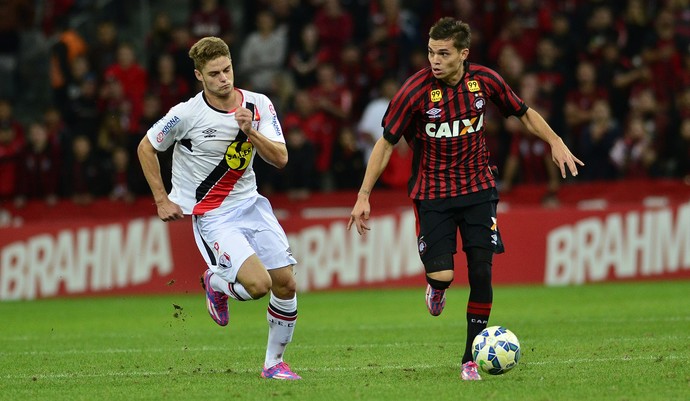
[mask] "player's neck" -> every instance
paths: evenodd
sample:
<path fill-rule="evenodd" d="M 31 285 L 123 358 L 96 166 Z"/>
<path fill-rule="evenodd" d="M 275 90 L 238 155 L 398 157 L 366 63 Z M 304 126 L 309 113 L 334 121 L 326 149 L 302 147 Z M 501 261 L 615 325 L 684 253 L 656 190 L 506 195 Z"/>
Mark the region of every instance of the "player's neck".
<path fill-rule="evenodd" d="M 241 97 L 239 93 L 235 88 L 226 96 L 219 96 L 208 91 L 204 90 L 204 95 L 208 103 L 213 107 L 220 110 L 232 110 L 236 108 L 240 105 Z"/>

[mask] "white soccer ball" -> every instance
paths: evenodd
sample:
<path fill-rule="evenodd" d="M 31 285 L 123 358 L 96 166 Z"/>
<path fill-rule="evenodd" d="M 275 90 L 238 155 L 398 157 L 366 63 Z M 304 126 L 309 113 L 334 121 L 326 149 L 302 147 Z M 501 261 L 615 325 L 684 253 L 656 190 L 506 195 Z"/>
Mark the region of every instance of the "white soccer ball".
<path fill-rule="evenodd" d="M 520 345 L 518 340 L 514 333 L 502 326 L 492 326 L 486 328 L 475 337 L 472 346 L 472 354 L 474 360 L 482 371 L 492 375 L 499 375 L 507 372 L 516 366 L 520 358 Z"/>

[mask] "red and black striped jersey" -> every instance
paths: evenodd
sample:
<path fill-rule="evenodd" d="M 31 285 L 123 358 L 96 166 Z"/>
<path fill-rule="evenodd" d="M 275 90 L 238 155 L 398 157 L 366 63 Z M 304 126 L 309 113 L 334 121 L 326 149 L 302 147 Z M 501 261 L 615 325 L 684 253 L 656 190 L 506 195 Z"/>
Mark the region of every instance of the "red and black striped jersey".
<path fill-rule="evenodd" d="M 489 165 L 489 152 L 485 142 L 484 115 L 487 99 L 495 104 L 505 117 L 523 115 L 528 109 L 523 100 L 517 96 L 500 75 L 491 69 L 481 65 L 465 62 L 464 66 L 465 74 L 457 85 L 451 86 L 434 77 L 429 67 L 419 71 L 408 79 L 391 101 L 382 121 L 385 139 L 395 145 L 403 136 L 413 150 L 412 174 L 408 184 L 408 192 L 411 199 L 422 200 L 450 198 L 468 194 L 495 187 L 495 181 Z"/>

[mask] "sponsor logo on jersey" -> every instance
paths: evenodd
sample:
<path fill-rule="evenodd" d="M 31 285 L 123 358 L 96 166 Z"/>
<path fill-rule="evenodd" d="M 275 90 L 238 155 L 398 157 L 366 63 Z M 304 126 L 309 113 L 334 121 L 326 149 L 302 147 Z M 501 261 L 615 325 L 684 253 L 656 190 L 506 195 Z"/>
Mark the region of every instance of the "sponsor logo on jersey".
<path fill-rule="evenodd" d="M 281 126 L 277 117 L 278 116 L 274 116 L 272 122 L 273 126 L 275 131 L 278 136 L 282 136 L 283 135 Z"/>
<path fill-rule="evenodd" d="M 229 145 L 226 151 L 225 158 L 229 168 L 232 170 L 245 170 L 249 166 L 253 151 L 253 144 L 246 141 L 235 141 Z"/>
<path fill-rule="evenodd" d="M 168 121 L 167 121 L 160 131 L 157 136 L 157 140 L 158 142 L 162 142 L 163 138 L 168 134 L 170 130 L 174 127 L 180 122 L 180 118 L 178 116 L 174 116 Z"/>
<path fill-rule="evenodd" d="M 478 81 L 474 80 L 472 80 L 467 82 L 467 87 L 470 92 L 477 92 L 481 89 L 479 84 Z"/>
<path fill-rule="evenodd" d="M 431 91 L 430 92 L 430 100 L 433 102 L 438 102 L 442 100 L 442 91 L 439 89 L 435 89 Z"/>
<path fill-rule="evenodd" d="M 433 108 L 425 112 L 431 119 L 439 118 L 441 117 L 440 112 L 441 114 L 442 110 L 438 108 Z"/>
<path fill-rule="evenodd" d="M 426 124 L 425 131 L 428 136 L 435 138 L 456 137 L 480 131 L 483 127 L 483 113 L 478 116 L 468 119 L 456 120 L 449 122 L 431 122 Z"/>
<path fill-rule="evenodd" d="M 209 128 L 201 132 L 204 134 L 204 138 L 213 138 L 217 135 L 214 134 L 218 131 L 217 130 L 212 128 Z"/>

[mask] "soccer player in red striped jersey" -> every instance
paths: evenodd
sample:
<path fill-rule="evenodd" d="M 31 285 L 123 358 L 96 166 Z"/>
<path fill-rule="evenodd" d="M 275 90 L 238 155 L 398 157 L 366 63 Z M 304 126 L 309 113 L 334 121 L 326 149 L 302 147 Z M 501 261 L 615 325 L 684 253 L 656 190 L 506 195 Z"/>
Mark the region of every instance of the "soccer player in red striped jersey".
<path fill-rule="evenodd" d="M 188 53 L 195 66 L 195 76 L 203 85 L 203 90 L 194 97 L 171 108 L 167 115 L 152 126 L 140 143 L 138 153 L 142 168 L 153 194 L 159 217 L 164 221 L 175 221 L 191 214 L 194 235 L 197 246 L 208 267 L 202 277 L 202 285 L 206 292 L 207 309 L 212 319 L 221 327 L 229 323 L 228 298 L 244 301 L 260 298 L 270 293 L 266 317 L 269 328 L 267 348 L 261 378 L 292 380 L 300 379 L 283 360 L 284 352 L 293 335 L 297 312 L 296 284 L 293 275 L 293 266 L 296 262 L 291 252 L 286 235 L 275 216 L 268 200 L 257 192 L 256 178 L 252 165 L 257 154 L 269 163 L 279 168 L 286 166 L 288 155 L 284 137 L 274 108 L 267 96 L 235 87 L 233 67 L 228 46 L 222 39 L 207 36 L 194 44 Z M 171 193 L 166 194 L 156 153 L 174 145 Z"/>
<path fill-rule="evenodd" d="M 496 210 L 498 201 L 495 178 L 491 170 L 484 132 L 485 109 L 490 100 L 507 118 L 513 116 L 519 119 L 528 131 L 550 144 L 552 157 L 564 179 L 567 171 L 576 177 L 578 164 L 583 165 L 570 151 L 561 139 L 538 113 L 523 102 L 496 71 L 468 61 L 471 33 L 468 24 L 445 16 L 436 22 L 429 32 L 428 51 L 429 66 L 410 76 L 391 101 L 382 121 L 385 136 L 377 141 L 370 157 L 362 184 L 347 227 L 355 226 L 360 235 L 370 229 L 367 224 L 370 214 L 369 197 L 376 182 L 386 167 L 395 144 L 403 138 L 413 150 L 413 164 L 407 190 L 413 201 L 417 220 L 418 250 L 426 272 L 427 287 L 425 299 L 429 312 L 436 317 L 445 307 L 445 292 L 455 277 L 453 256 L 456 252 L 458 229 L 467 261 L 470 292 L 466 311 L 467 335 L 460 376 L 464 380 L 481 380 L 471 353 L 471 345 L 475 336 L 487 326 L 493 299 L 491 279 L 493 254 L 503 252 L 504 248 L 498 227 Z"/>

